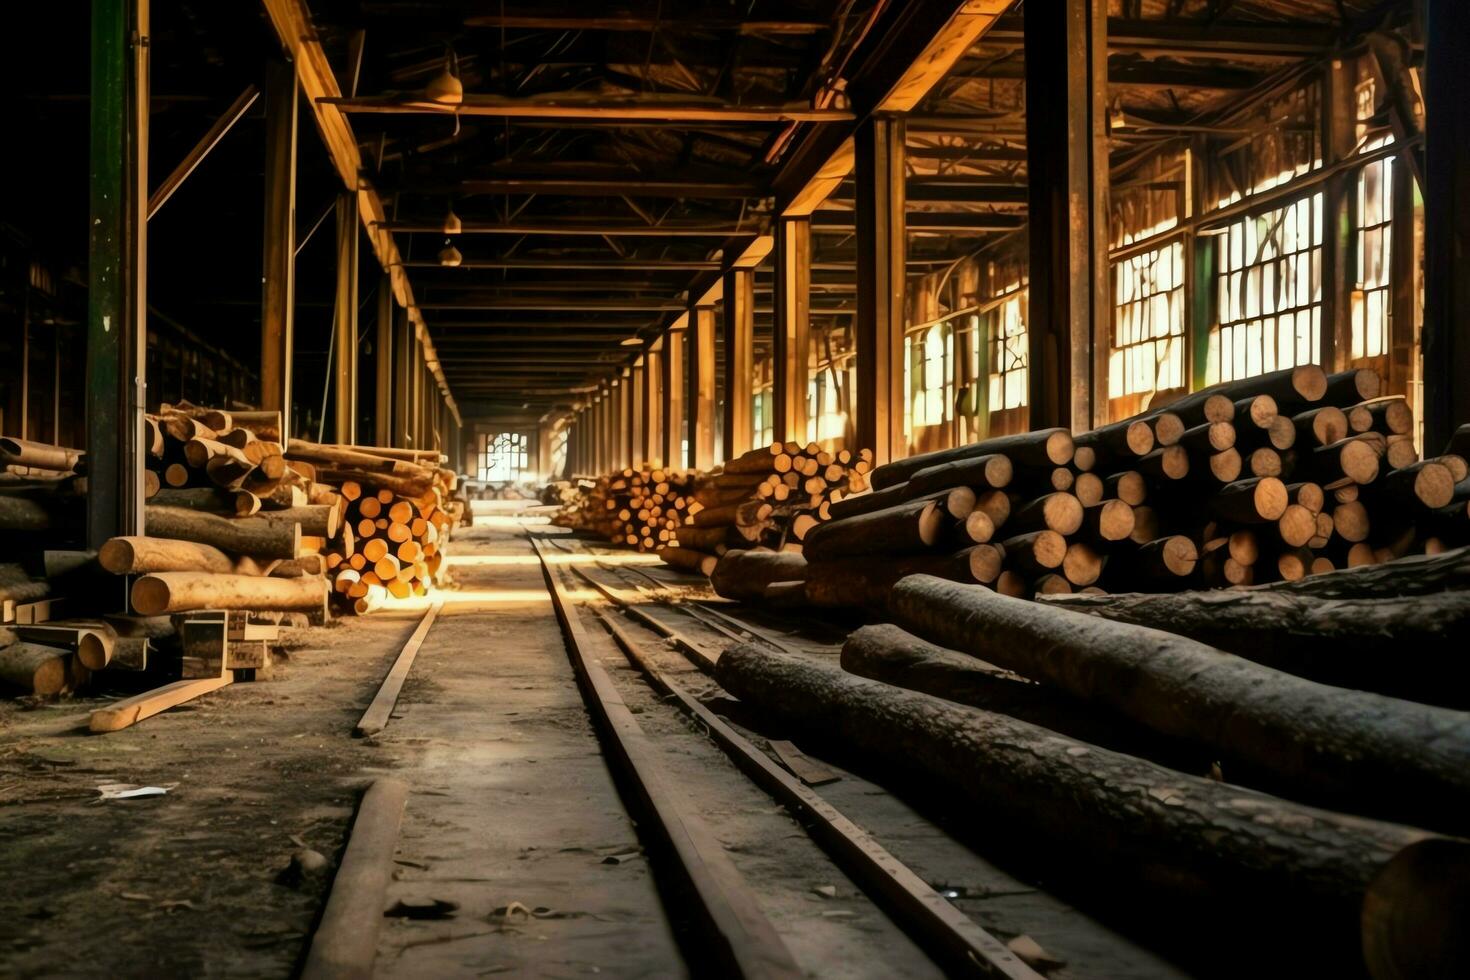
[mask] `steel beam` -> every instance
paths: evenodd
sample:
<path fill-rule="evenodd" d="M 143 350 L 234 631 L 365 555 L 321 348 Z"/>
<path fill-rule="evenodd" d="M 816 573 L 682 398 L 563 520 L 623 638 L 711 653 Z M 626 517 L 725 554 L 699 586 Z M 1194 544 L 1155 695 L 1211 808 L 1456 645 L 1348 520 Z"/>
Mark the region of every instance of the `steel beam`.
<path fill-rule="evenodd" d="M 88 464 L 87 541 L 94 550 L 111 537 L 143 533 L 143 426 L 146 325 L 146 229 L 149 81 L 149 0 L 92 0 L 91 32 L 88 291 L 86 366 L 86 421 Z"/>
<path fill-rule="evenodd" d="M 774 298 L 775 320 L 773 328 L 773 438 L 778 441 L 806 441 L 811 279 L 811 221 L 804 217 L 777 218 L 774 247 L 775 292 Z"/>
<path fill-rule="evenodd" d="M 1066 100 L 1059 111 L 1028 114 L 1030 218 L 1029 419 L 1031 428 L 1061 426 L 1084 432 L 1099 422 L 1107 406 L 1106 337 L 1111 318 L 1108 245 L 1108 192 L 1106 0 L 1083 0 L 1074 4 L 1040 3 L 1025 6 L 1027 90 L 1055 93 Z"/>
<path fill-rule="evenodd" d="M 334 402 L 335 438 L 339 444 L 356 445 L 358 406 L 358 235 L 359 229 L 355 194 L 342 193 L 338 197 L 337 205 L 336 270 L 336 284 L 334 322 Z"/>
<path fill-rule="evenodd" d="M 904 122 L 898 117 L 874 117 L 860 127 L 856 136 L 857 272 L 857 313 L 855 323 L 857 374 L 854 411 L 857 448 L 872 448 L 877 465 L 905 456 L 903 342 L 905 322 L 906 267 L 905 263 Z"/>
<path fill-rule="evenodd" d="M 274 58 L 267 63 L 265 83 L 265 199 L 262 313 L 261 327 L 260 408 L 281 411 L 284 440 L 292 433 L 291 399 L 294 338 L 294 268 L 298 115 L 297 80 L 292 65 Z"/>

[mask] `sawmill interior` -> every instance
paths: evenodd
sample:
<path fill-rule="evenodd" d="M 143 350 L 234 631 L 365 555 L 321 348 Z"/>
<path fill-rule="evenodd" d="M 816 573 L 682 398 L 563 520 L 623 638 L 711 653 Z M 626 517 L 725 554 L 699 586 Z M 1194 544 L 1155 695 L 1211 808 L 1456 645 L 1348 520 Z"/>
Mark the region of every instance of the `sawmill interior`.
<path fill-rule="evenodd" d="M 1446 980 L 1470 975 L 1470 4 L 1460 0 L 242 0 L 62 0 L 15 4 L 0 47 L 8 148 L 0 211 L 0 977 L 983 977 L 1034 980 L 1298 977 Z"/>

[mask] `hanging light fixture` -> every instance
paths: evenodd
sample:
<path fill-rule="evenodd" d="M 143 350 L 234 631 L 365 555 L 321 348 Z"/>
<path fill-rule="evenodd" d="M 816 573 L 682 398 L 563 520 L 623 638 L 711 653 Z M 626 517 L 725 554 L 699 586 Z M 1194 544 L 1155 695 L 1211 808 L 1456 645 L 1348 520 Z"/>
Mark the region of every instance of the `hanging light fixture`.
<path fill-rule="evenodd" d="M 450 267 L 456 267 L 462 264 L 463 258 L 462 254 L 454 245 L 451 240 L 446 239 L 445 246 L 438 254 L 439 261 L 441 266 Z"/>
<path fill-rule="evenodd" d="M 462 223 L 460 218 L 455 212 L 451 202 L 444 218 L 443 227 L 443 232 L 447 235 L 456 235 L 462 233 Z"/>
<path fill-rule="evenodd" d="M 457 56 L 452 48 L 447 48 L 443 70 L 426 86 L 425 95 L 428 100 L 442 105 L 459 106 L 463 101 L 463 85 L 458 73 Z"/>

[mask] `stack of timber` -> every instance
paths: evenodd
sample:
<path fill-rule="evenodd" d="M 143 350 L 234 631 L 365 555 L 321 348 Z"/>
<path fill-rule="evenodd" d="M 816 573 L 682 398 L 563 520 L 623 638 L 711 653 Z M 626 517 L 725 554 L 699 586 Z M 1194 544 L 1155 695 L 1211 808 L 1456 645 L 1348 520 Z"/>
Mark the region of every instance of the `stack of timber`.
<path fill-rule="evenodd" d="M 6 564 L 0 567 L 0 623 L 30 622 L 38 615 L 46 617 L 48 601 L 58 596 L 46 555 L 85 546 L 82 537 L 85 527 L 86 460 L 83 451 L 11 437 L 0 438 L 0 541 L 4 546 Z"/>
<path fill-rule="evenodd" d="M 675 528 L 673 547 L 659 553 L 669 564 L 711 575 L 724 554 L 754 549 L 763 554 L 800 554 L 809 535 L 832 517 L 834 504 L 866 489 L 872 462 L 871 450 L 828 452 L 815 443 L 785 442 L 757 448 L 725 463 L 701 481 L 681 526 Z"/>
<path fill-rule="evenodd" d="M 645 465 L 638 468 L 628 468 L 591 480 L 585 479 L 551 485 L 542 494 L 543 501 L 561 504 L 561 509 L 552 519 L 552 523 L 605 537 L 610 543 L 647 552 L 671 547 L 674 533 L 681 525 L 693 500 L 699 477 L 694 471 L 676 471 Z"/>
<path fill-rule="evenodd" d="M 1309 950 L 1310 972 L 1379 978 L 1463 976 L 1470 970 L 1470 949 L 1461 940 L 1470 894 L 1470 720 L 1462 654 L 1470 621 L 1470 547 L 1232 592 L 1138 595 L 1119 607 L 1111 597 L 1058 597 L 1038 604 L 934 576 L 908 576 L 892 588 L 887 609 L 895 623 L 865 626 L 848 637 L 838 670 L 829 663 L 752 644 L 727 649 L 714 667 L 719 684 L 777 726 L 823 746 L 877 778 L 921 787 L 984 817 L 988 835 L 1003 834 L 1010 855 L 1046 877 L 1073 877 L 1089 900 L 1114 901 L 1121 890 L 1144 901 L 1143 908 L 1256 938 L 1272 930 L 1278 949 Z M 1301 601 L 1295 614 L 1276 601 L 1212 618 L 1213 599 L 1236 595 Z M 1336 685 L 1343 669 L 1329 649 L 1357 662 L 1358 689 Z M 1386 641 L 1411 660 L 1386 670 L 1381 654 Z M 1376 654 L 1368 664 L 1368 641 L 1341 649 L 1354 631 L 1374 636 Z M 1272 628 L 1283 635 L 1271 650 L 1255 645 Z M 1086 882 L 1107 881 L 1106 889 L 1086 892 Z"/>
<path fill-rule="evenodd" d="M 899 577 L 920 572 L 964 582 L 978 582 L 1013 597 L 1100 591 L 1161 592 L 1297 580 L 1331 570 L 1384 562 L 1410 554 L 1433 554 L 1470 541 L 1469 428 L 1463 427 L 1443 453 L 1421 461 L 1413 448 L 1413 415 L 1401 397 L 1380 397 L 1380 380 L 1372 370 L 1353 370 L 1330 376 L 1313 365 L 1205 388 L 1129 419 L 1075 435 L 1061 428 L 1014 435 L 898 460 L 872 471 L 872 491 L 830 504 L 830 520 L 808 529 L 803 543 L 806 568 L 786 581 L 763 575 L 761 595 L 773 601 L 856 607 L 880 604 Z M 741 576 L 749 577 L 757 564 L 774 560 L 756 555 L 741 559 Z M 732 583 L 729 597 L 757 598 L 747 586 Z M 736 576 L 715 574 L 716 589 Z"/>
<path fill-rule="evenodd" d="M 453 472 L 440 466 L 443 457 L 435 450 L 409 450 L 384 447 L 313 443 L 292 438 L 285 453 L 292 466 L 310 467 L 317 484 L 326 487 L 341 525 L 335 533 L 314 537 L 306 544 L 324 552 L 324 565 L 332 581 L 332 593 L 343 607 L 361 615 L 398 600 L 424 596 L 442 580 L 447 545 L 451 531 L 463 517 L 465 503 L 454 496 L 458 482 Z"/>

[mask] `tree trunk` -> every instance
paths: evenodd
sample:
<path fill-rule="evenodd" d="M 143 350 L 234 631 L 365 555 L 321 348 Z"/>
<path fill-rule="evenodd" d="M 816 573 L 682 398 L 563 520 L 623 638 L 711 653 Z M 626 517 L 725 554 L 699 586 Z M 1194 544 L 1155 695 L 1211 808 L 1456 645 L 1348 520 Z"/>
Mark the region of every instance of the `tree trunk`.
<path fill-rule="evenodd" d="M 1432 555 L 1416 555 L 1378 564 L 1346 569 L 1309 577 L 1294 583 L 1271 583 L 1253 587 L 1252 591 L 1270 591 L 1323 599 L 1361 599 L 1427 595 L 1446 591 L 1470 589 L 1470 545 Z"/>
<path fill-rule="evenodd" d="M 882 607 L 895 583 L 906 575 L 919 574 L 935 575 L 967 582 L 972 580 L 968 550 L 951 555 L 922 555 L 874 560 L 870 556 L 809 563 L 806 576 L 806 596 L 809 604 L 820 607 L 866 609 Z"/>
<path fill-rule="evenodd" d="M 7 685 L 38 695 L 52 695 L 61 691 L 66 685 L 69 674 L 67 660 L 67 651 L 61 648 L 29 643 L 18 642 L 0 649 L 0 681 Z"/>
<path fill-rule="evenodd" d="M 224 515 L 235 513 L 233 495 L 213 487 L 178 488 L 170 487 L 161 489 L 150 500 L 150 506 L 159 506 L 194 510 Z"/>
<path fill-rule="evenodd" d="M 1208 779 L 1197 778 L 1130 756 L 1064 737 L 1046 728 L 850 675 L 803 658 L 783 656 L 752 645 L 737 645 L 722 653 L 714 672 L 722 687 L 790 730 L 841 748 L 868 771 L 931 786 L 1005 848 L 1027 847 L 1024 855 L 1079 883 L 1108 881 L 1102 900 L 1117 900 L 1119 883 L 1140 886 L 1159 912 L 1183 911 L 1218 934 L 1251 934 L 1273 925 L 1298 948 L 1307 948 L 1324 975 L 1339 975 L 1340 964 L 1358 970 L 1363 939 L 1359 919 L 1366 892 L 1391 905 L 1382 911 L 1397 919 L 1393 900 L 1401 893 L 1375 888 L 1375 879 L 1404 848 L 1423 840 L 1442 841 L 1457 854 L 1468 846 L 1414 828 L 1331 813 Z M 1463 907 L 1470 879 L 1445 875 L 1433 863 L 1402 892 L 1410 896 L 1423 887 L 1443 888 L 1456 899 L 1432 908 L 1441 948 L 1452 949 L 1460 928 L 1451 911 Z M 1398 948 L 1379 949 L 1375 944 L 1394 942 L 1392 929 L 1370 935 L 1370 951 L 1398 957 Z"/>
<path fill-rule="evenodd" d="M 1328 600 L 1286 592 L 1229 590 L 1157 594 L 1142 593 L 1051 597 L 1047 601 L 1067 609 L 1186 636 L 1268 666 L 1323 683 L 1462 709 L 1470 708 L 1470 604 L 1470 591 L 1424 597 Z"/>
<path fill-rule="evenodd" d="M 1470 714 L 1320 684 L 1253 663 L 1187 638 L 997 595 L 987 589 L 919 576 L 894 587 L 888 609 L 917 634 L 1115 710 L 1159 732 L 1210 746 L 1265 778 L 1318 799 L 1351 804 L 1360 810 L 1463 833 L 1470 824 Z"/>
<path fill-rule="evenodd" d="M 327 593 L 326 581 L 320 577 L 278 578 L 192 572 L 164 572 L 144 576 L 134 583 L 131 596 L 134 610 L 146 616 L 206 609 L 289 610 L 317 611 L 323 608 Z"/>
<path fill-rule="evenodd" d="M 0 530 L 11 531 L 45 531 L 52 527 L 53 520 L 51 509 L 38 501 L 27 497 L 0 494 Z"/>
<path fill-rule="evenodd" d="M 1049 468 L 1064 465 L 1071 461 L 1075 446 L 1070 431 L 1058 428 L 998 437 L 967 445 L 912 456 L 880 466 L 871 473 L 871 485 L 878 490 L 906 481 L 919 471 L 939 464 L 986 455 L 1001 454 L 1020 466 Z"/>
<path fill-rule="evenodd" d="M 832 519 L 843 519 L 884 509 L 897 505 L 910 498 L 907 488 L 908 483 L 900 483 L 882 490 L 876 490 L 846 497 L 830 505 L 829 512 Z"/>
<path fill-rule="evenodd" d="M 1014 468 L 1009 458 L 1000 454 L 991 454 L 939 464 L 916 472 L 905 484 L 904 497 L 911 499 L 957 487 L 967 487 L 976 491 L 1005 488 L 1012 480 Z"/>
<path fill-rule="evenodd" d="M 660 548 L 656 552 L 657 556 L 667 564 L 708 576 L 713 572 L 718 560 L 716 556 L 681 547 Z"/>
<path fill-rule="evenodd" d="M 974 504 L 974 493 L 967 488 L 947 491 L 942 501 L 921 499 L 906 502 L 887 509 L 824 523 L 808 533 L 803 542 L 803 550 L 808 561 L 877 554 L 906 554 L 927 551 L 938 542 L 946 526 L 967 516 Z"/>
<path fill-rule="evenodd" d="M 725 598 L 747 601 L 759 600 L 766 585 L 772 582 L 806 579 L 807 563 L 802 553 L 733 549 L 721 556 L 710 576 L 714 592 Z"/>
<path fill-rule="evenodd" d="M 125 536 L 111 539 L 99 550 L 98 559 L 103 568 L 113 574 L 144 574 L 153 572 L 176 571 L 207 572 L 222 574 L 233 572 L 235 563 L 228 556 L 213 546 L 192 541 L 140 536 Z"/>
<path fill-rule="evenodd" d="M 6 462 L 44 469 L 75 473 L 85 472 L 85 452 L 78 450 L 16 438 L 0 438 L 0 453 L 7 457 Z"/>
<path fill-rule="evenodd" d="M 227 552 L 266 558 L 294 558 L 301 536 L 301 529 L 298 523 L 272 522 L 259 517 L 229 518 L 180 508 L 149 506 L 145 510 L 145 529 L 148 536 L 196 542 L 213 546 Z"/>

